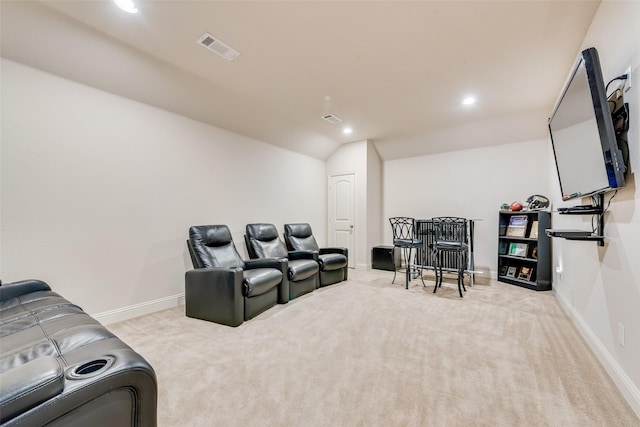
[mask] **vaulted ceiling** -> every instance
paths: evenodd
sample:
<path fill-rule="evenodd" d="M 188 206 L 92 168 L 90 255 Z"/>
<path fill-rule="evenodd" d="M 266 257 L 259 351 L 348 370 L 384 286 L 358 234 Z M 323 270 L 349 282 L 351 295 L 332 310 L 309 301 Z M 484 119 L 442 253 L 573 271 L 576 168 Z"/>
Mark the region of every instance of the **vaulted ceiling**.
<path fill-rule="evenodd" d="M 86 84 L 319 159 L 325 159 L 342 144 L 366 139 L 373 141 L 384 160 L 540 138 L 546 136 L 546 120 L 580 50 L 582 41 L 600 1 L 483 1 L 184 1 L 136 0 L 140 12 L 130 15 L 117 8 L 111 0 L 77 1 L 2 1 L 2 56 Z M 195 42 L 207 31 L 241 53 L 239 57 L 229 62 Z M 472 94 L 478 101 L 472 106 L 462 106 L 462 99 Z M 334 125 L 321 118 L 330 113 L 343 120 Z M 345 136 L 342 126 L 351 126 L 353 133 Z"/>

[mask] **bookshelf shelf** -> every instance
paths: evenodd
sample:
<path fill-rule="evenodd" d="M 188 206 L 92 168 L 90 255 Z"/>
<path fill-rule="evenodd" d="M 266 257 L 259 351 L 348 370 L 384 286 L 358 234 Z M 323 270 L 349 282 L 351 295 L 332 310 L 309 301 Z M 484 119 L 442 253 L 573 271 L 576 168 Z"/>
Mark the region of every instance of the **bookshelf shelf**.
<path fill-rule="evenodd" d="M 533 258 L 522 257 L 507 255 L 499 255 L 499 257 L 505 260 L 511 260 L 519 262 L 530 262 L 537 263 L 538 261 L 537 259 Z"/>
<path fill-rule="evenodd" d="M 499 211 L 498 261 L 498 281 L 539 291 L 550 290 L 552 286 L 550 266 L 551 262 L 551 250 L 550 239 L 545 232 L 551 225 L 551 217 L 548 211 Z"/>

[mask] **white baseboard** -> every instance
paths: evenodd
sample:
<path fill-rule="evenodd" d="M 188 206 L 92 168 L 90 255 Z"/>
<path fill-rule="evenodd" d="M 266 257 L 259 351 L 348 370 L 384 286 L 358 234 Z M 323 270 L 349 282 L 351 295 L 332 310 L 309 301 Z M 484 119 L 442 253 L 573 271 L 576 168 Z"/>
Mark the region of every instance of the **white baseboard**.
<path fill-rule="evenodd" d="M 564 297 L 557 292 L 553 292 L 565 311 L 569 316 L 580 333 L 601 363 L 637 416 L 640 417 L 640 390 L 631 380 L 584 320 L 580 314 L 572 307 Z"/>
<path fill-rule="evenodd" d="M 370 265 L 366 264 L 359 263 L 355 265 L 355 270 L 361 271 L 365 271 L 370 269 Z"/>
<path fill-rule="evenodd" d="M 179 306 L 184 304 L 184 293 L 174 295 L 125 307 L 120 308 L 97 314 L 91 315 L 97 320 L 104 325 L 111 324 L 148 314 L 167 309 Z"/>

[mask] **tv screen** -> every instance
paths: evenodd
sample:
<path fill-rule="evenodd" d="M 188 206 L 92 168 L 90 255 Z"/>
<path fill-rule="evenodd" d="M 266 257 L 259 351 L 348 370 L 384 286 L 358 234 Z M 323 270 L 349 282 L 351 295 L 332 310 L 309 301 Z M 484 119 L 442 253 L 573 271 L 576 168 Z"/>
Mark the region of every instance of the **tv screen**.
<path fill-rule="evenodd" d="M 621 153 L 618 148 L 612 120 L 607 103 L 607 98 L 598 55 L 596 48 L 590 48 L 583 51 L 568 80 L 549 120 L 549 128 L 563 200 L 585 197 L 625 186 L 624 174 L 625 168 Z"/>

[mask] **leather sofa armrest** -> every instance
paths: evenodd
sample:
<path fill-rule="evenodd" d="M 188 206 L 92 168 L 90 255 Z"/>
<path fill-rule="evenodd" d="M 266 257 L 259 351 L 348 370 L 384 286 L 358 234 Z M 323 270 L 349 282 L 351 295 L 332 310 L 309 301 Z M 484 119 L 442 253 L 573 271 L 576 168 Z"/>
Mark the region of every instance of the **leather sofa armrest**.
<path fill-rule="evenodd" d="M 348 252 L 347 248 L 343 247 L 327 247 L 325 248 L 320 248 L 320 254 L 324 254 L 335 253 L 341 254 L 345 256 L 348 256 Z"/>
<path fill-rule="evenodd" d="M 3 423 L 20 414 L 60 394 L 64 388 L 64 371 L 58 359 L 52 356 L 43 356 L 13 368 L 0 374 L 0 422 Z"/>
<path fill-rule="evenodd" d="M 30 293 L 40 291 L 50 291 L 51 289 L 48 284 L 40 280 L 25 280 L 16 282 L 4 284 L 0 287 L 0 301 L 4 301 L 13 298 Z"/>
<path fill-rule="evenodd" d="M 267 268 L 274 268 L 279 270 L 282 274 L 282 281 L 278 287 L 278 304 L 286 304 L 289 300 L 289 291 L 288 268 L 288 260 L 285 258 L 258 258 L 260 259 L 245 260 L 246 269 Z"/>
<path fill-rule="evenodd" d="M 291 260 L 308 259 L 318 261 L 318 252 L 316 251 L 289 251 L 288 254 L 288 258 Z"/>

